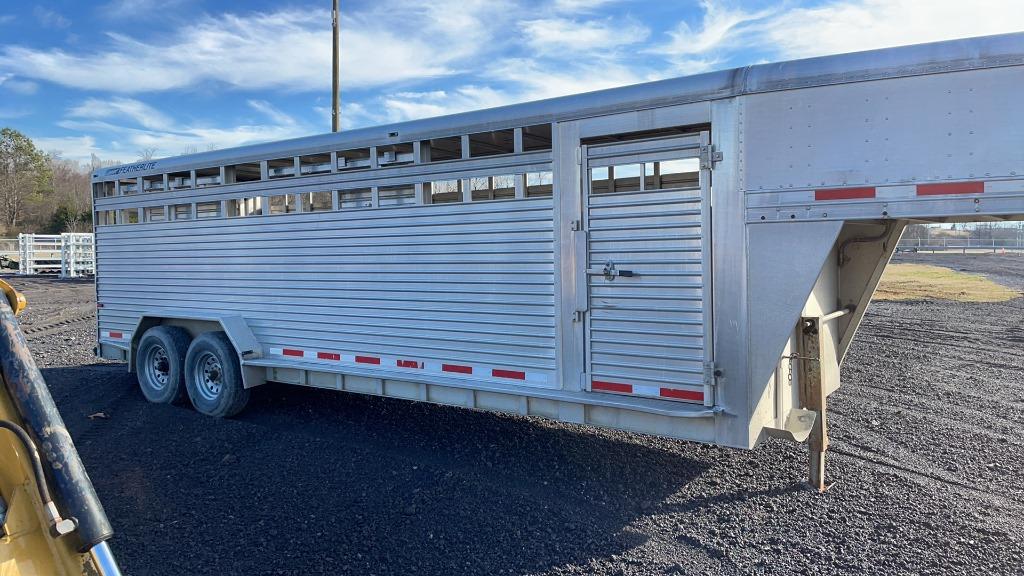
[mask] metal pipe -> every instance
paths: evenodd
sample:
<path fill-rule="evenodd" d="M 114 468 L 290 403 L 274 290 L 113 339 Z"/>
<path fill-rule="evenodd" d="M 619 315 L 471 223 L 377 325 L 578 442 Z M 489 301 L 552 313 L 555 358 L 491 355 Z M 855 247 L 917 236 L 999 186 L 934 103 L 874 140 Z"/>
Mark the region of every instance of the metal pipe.
<path fill-rule="evenodd" d="M 121 576 L 121 572 L 117 563 L 107 543 L 102 541 L 90 550 L 90 554 L 99 572 L 103 576 Z"/>
<path fill-rule="evenodd" d="M 13 311 L 6 298 L 0 298 L 0 373 L 4 384 L 35 445 L 43 447 L 42 454 L 49 472 L 57 498 L 67 516 L 77 521 L 78 551 L 84 553 L 112 536 L 113 530 L 61 417 L 55 405 L 42 375 L 32 357 Z"/>
<path fill-rule="evenodd" d="M 333 0 L 332 20 L 333 36 L 332 103 L 333 101 L 332 114 L 332 132 L 340 132 L 340 34 L 339 11 L 339 0 Z"/>
<path fill-rule="evenodd" d="M 838 255 L 838 263 L 839 267 L 843 267 L 849 260 L 846 254 L 846 250 L 851 244 L 860 243 L 871 243 L 883 240 L 887 238 L 891 232 L 893 227 L 893 221 L 886 222 L 884 230 L 880 233 L 876 235 L 870 236 L 849 238 L 841 244 Z"/>
<path fill-rule="evenodd" d="M 830 321 L 850 314 L 855 310 L 855 306 L 850 305 L 844 308 L 831 313 L 821 317 L 820 322 L 823 324 Z"/>

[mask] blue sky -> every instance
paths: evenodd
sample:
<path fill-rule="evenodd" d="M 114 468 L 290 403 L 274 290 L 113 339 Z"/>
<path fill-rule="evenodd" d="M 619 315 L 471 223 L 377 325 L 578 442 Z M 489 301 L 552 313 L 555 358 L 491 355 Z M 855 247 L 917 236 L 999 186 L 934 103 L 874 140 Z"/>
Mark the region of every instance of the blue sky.
<path fill-rule="evenodd" d="M 1024 0 L 794 0 L 781 2 L 689 0 L 434 0 L 428 2 L 389 0 L 342 0 L 342 67 L 343 127 L 348 128 L 438 115 L 750 64 L 961 37 L 1024 30 Z M 109 160 L 133 161 L 143 149 L 155 149 L 157 157 L 323 132 L 330 130 L 330 0 L 248 0 L 241 2 L 206 0 L 71 0 L 44 2 L 1 0 L 0 5 L 0 126 L 12 126 L 32 136 L 41 148 L 84 162 L 92 153 Z"/>

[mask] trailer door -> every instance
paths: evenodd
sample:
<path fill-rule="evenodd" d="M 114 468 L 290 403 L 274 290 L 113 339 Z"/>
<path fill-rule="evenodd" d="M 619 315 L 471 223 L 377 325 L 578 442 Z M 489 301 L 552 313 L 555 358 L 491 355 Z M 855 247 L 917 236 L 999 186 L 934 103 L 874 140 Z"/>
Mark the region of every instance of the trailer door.
<path fill-rule="evenodd" d="M 576 235 L 577 265 L 577 318 L 584 323 L 585 364 L 584 389 L 596 393 L 624 394 L 713 405 L 710 382 L 705 373 L 712 361 L 710 223 L 710 169 L 701 165 L 701 154 L 710 152 L 708 132 L 698 134 L 641 141 L 583 146 L 581 157 L 583 179 L 582 218 Z"/>

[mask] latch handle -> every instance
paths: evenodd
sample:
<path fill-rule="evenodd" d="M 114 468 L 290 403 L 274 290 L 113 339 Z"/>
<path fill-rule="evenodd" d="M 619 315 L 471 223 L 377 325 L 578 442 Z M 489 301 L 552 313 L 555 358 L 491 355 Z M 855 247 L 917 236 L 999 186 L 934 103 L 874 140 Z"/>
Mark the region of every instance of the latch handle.
<path fill-rule="evenodd" d="M 587 269 L 587 274 L 604 276 L 608 280 L 613 280 L 616 276 L 627 277 L 633 277 L 637 275 L 631 270 L 625 270 L 617 269 L 614 263 L 609 261 L 601 268 L 591 268 Z"/>

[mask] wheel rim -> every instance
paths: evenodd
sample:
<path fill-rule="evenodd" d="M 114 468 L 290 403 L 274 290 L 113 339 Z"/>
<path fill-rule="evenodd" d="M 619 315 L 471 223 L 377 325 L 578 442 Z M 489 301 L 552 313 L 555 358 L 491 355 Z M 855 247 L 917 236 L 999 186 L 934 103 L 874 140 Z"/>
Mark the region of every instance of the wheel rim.
<path fill-rule="evenodd" d="M 145 364 L 150 383 L 154 389 L 161 390 L 167 387 L 170 379 L 170 360 L 166 351 L 161 345 L 154 345 L 148 351 Z"/>
<path fill-rule="evenodd" d="M 223 371 L 220 360 L 213 354 L 209 352 L 203 352 L 196 360 L 193 380 L 195 388 L 204 399 L 209 400 L 216 400 L 220 394 L 223 384 Z"/>

